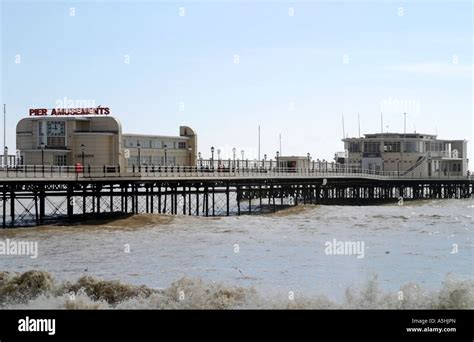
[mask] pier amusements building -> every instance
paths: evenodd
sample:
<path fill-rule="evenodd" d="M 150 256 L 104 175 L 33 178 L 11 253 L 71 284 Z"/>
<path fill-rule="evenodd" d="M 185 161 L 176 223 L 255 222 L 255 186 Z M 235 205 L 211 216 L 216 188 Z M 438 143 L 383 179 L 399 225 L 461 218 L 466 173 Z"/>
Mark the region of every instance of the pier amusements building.
<path fill-rule="evenodd" d="M 348 167 L 378 171 L 391 171 L 403 173 L 412 173 L 433 176 L 440 174 L 458 176 L 466 175 L 468 171 L 467 146 L 467 140 L 454 140 L 438 139 L 437 135 L 417 133 L 378 133 L 374 134 L 365 134 L 364 137 L 343 139 L 346 158 L 345 162 Z"/>
<path fill-rule="evenodd" d="M 78 163 L 94 166 L 115 166 L 120 165 L 121 168 L 142 165 L 152 165 L 185 166 L 196 165 L 197 151 L 197 134 L 189 127 L 183 126 L 179 127 L 179 136 L 150 135 L 122 133 L 122 126 L 118 119 L 109 115 L 110 110 L 102 107 L 100 111 L 94 108 L 60 110 L 54 109 L 30 109 L 30 116 L 19 121 L 16 128 L 17 164 L 35 165 L 73 166 Z"/>

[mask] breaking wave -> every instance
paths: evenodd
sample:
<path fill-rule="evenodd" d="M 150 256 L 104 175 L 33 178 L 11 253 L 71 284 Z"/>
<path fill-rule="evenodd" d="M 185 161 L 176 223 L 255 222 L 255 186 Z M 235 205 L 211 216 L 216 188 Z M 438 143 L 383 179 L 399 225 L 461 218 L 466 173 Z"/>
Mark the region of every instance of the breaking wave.
<path fill-rule="evenodd" d="M 5 309 L 474 309 L 474 281 L 470 280 L 459 281 L 448 277 L 443 283 L 440 290 L 432 292 L 425 291 L 416 284 L 410 283 L 402 286 L 403 299 L 399 293 L 388 293 L 379 289 L 377 279 L 370 280 L 360 289 L 347 288 L 342 303 L 336 303 L 323 296 L 306 297 L 297 295 L 291 301 L 287 294 L 270 298 L 264 297 L 254 288 L 236 287 L 214 282 L 207 282 L 200 279 L 183 277 L 164 289 L 156 289 L 145 286 L 135 286 L 116 281 L 101 280 L 90 276 L 81 277 L 74 282 L 57 282 L 49 272 L 33 270 L 22 273 L 12 272 L 0 272 L 0 308 Z"/>

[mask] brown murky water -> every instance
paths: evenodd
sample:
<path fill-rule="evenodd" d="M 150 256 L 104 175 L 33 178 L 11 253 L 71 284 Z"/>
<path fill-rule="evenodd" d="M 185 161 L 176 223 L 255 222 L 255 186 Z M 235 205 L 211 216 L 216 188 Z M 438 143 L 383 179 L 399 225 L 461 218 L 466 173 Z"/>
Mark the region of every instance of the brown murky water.
<path fill-rule="evenodd" d="M 364 207 L 336 206 L 300 206 L 278 213 L 266 215 L 214 218 L 153 215 L 142 215 L 116 220 L 90 222 L 86 224 L 5 230 L 0 232 L 0 240 L 38 242 L 38 257 L 34 259 L 27 255 L 0 255 L 1 269 L 8 273 L 0 273 L 0 302 L 3 307 L 46 308 L 294 308 L 474 308 L 474 254 L 473 250 L 474 200 L 426 201 L 407 203 L 403 206 L 391 205 Z M 334 240 L 343 241 L 364 242 L 363 258 L 356 255 L 327 255 L 326 244 Z"/>

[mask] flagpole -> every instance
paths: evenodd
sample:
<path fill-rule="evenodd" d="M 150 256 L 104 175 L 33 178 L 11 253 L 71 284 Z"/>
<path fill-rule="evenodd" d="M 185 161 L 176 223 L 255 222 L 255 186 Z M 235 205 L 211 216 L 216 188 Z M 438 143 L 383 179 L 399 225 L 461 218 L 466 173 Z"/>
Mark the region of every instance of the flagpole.
<path fill-rule="evenodd" d="M 358 112 L 358 127 L 359 139 L 361 135 L 360 134 L 360 116 Z"/>
<path fill-rule="evenodd" d="M 281 132 L 279 135 L 279 145 L 280 157 L 282 154 L 282 143 Z"/>
<path fill-rule="evenodd" d="M 4 154 L 4 165 L 7 166 L 8 166 L 8 154 L 6 146 L 6 104 L 4 104 L 4 150 L 3 148 Z"/>
<path fill-rule="evenodd" d="M 260 161 L 261 158 L 260 157 L 261 140 L 261 135 L 260 124 L 258 127 L 258 160 Z"/>
<path fill-rule="evenodd" d="M 343 139 L 345 139 L 345 127 L 344 120 L 344 116 L 342 113 L 342 123 L 343 135 Z"/>

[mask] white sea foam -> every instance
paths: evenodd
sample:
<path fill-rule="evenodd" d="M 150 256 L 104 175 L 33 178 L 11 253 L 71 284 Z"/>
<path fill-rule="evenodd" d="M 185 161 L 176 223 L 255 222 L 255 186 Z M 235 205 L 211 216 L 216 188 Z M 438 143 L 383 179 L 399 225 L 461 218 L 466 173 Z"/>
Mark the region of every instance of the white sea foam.
<path fill-rule="evenodd" d="M 159 290 L 126 284 L 116 281 L 105 281 L 90 277 L 83 277 L 74 282 L 56 282 L 49 272 L 35 271 L 21 273 L 0 272 L 0 298 L 1 308 L 8 309 L 474 309 L 474 281 L 461 281 L 448 277 L 439 290 L 431 292 L 426 291 L 416 284 L 412 283 L 406 284 L 396 293 L 387 293 L 379 289 L 376 277 L 359 289 L 347 288 L 343 302 L 334 302 L 323 296 L 297 296 L 291 299 L 285 295 L 267 297 L 252 288 L 235 287 L 219 283 L 184 277 L 172 283 L 169 287 Z M 404 296 L 400 299 L 400 291 Z"/>

